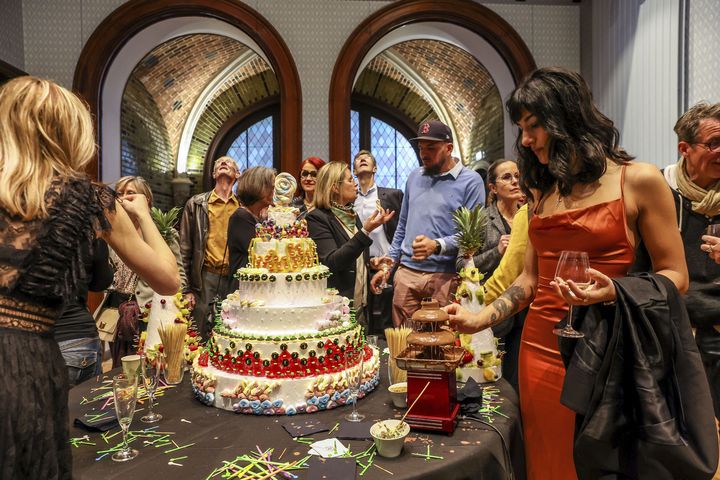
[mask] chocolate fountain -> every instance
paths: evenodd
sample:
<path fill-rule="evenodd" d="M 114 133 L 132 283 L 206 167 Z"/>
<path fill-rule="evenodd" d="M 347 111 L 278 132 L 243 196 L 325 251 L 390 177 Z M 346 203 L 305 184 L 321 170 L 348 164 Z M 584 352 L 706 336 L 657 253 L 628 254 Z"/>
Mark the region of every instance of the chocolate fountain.
<path fill-rule="evenodd" d="M 421 394 L 421 396 L 408 414 L 406 420 L 413 429 L 439 431 L 450 433 L 454 431 L 459 405 L 456 398 L 456 379 L 455 372 L 465 352 L 463 348 L 454 345 L 455 337 L 449 329 L 447 313 L 440 309 L 437 301 L 433 299 L 423 299 L 420 310 L 413 314 L 410 325 L 413 330 L 407 337 L 408 347 L 396 357 L 397 367 L 407 371 L 407 402 L 412 405 Z"/>

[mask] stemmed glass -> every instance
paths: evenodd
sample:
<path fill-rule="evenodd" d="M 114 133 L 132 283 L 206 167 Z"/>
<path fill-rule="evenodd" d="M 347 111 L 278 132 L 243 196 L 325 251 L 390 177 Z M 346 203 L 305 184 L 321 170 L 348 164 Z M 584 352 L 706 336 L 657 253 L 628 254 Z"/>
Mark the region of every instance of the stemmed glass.
<path fill-rule="evenodd" d="M 562 251 L 556 268 L 555 277 L 565 281 L 572 280 L 580 290 L 588 289 L 591 283 L 589 271 L 589 260 L 587 252 L 573 251 Z M 569 303 L 569 308 L 566 325 L 562 328 L 557 328 L 553 329 L 553 334 L 563 337 L 576 338 L 580 338 L 585 335 L 572 327 L 573 311 L 573 305 Z"/>
<path fill-rule="evenodd" d="M 720 237 L 720 224 L 710 224 L 706 227 L 705 234 L 706 235 L 717 237 Z M 720 284 L 720 280 L 716 280 L 712 283 L 716 284 Z M 707 253 L 713 253 L 711 252 L 713 251 L 709 252 Z"/>
<path fill-rule="evenodd" d="M 353 405 L 353 409 L 352 413 L 346 415 L 345 419 L 351 422 L 361 422 L 366 416 L 358 413 L 356 407 L 360 385 L 363 375 L 364 351 L 360 346 L 359 349 L 350 349 L 346 350 L 344 355 L 345 369 L 344 373 L 348 384 L 349 394 L 348 401 L 352 401 Z"/>
<path fill-rule="evenodd" d="M 142 377 L 149 400 L 149 410 L 147 414 L 141 417 L 141 421 L 147 423 L 155 423 L 163 418 L 161 414 L 152 411 L 155 403 L 155 394 L 163 364 L 162 355 L 159 351 L 155 358 L 152 359 L 143 354 L 141 358 Z"/>
<path fill-rule="evenodd" d="M 380 289 L 385 289 L 390 288 L 391 285 L 387 282 L 388 276 L 388 274 L 390 270 L 390 266 L 388 263 L 384 262 L 382 263 L 381 263 L 380 267 L 384 274 L 382 283 L 379 286 Z"/>
<path fill-rule="evenodd" d="M 130 460 L 134 458 L 138 455 L 138 451 L 130 448 L 127 442 L 127 434 L 134 414 L 137 398 L 137 384 L 138 376 L 129 377 L 123 374 L 113 377 L 113 391 L 115 408 L 118 421 L 122 429 L 123 439 L 123 448 L 112 455 L 112 460 L 118 462 L 122 462 Z"/>

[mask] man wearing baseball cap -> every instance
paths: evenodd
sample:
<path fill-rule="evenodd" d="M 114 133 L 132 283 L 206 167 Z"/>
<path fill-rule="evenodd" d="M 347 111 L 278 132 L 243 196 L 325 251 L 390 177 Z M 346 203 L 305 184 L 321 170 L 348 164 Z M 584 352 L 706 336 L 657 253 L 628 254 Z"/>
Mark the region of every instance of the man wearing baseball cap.
<path fill-rule="evenodd" d="M 455 263 L 458 251 L 452 215 L 459 207 L 473 208 L 485 201 L 485 191 L 481 176 L 452 158 L 453 142 L 452 133 L 448 126 L 437 120 L 423 122 L 418 129 L 418 136 L 412 140 L 417 141 L 422 166 L 411 173 L 407 181 L 398 224 L 389 253 L 383 260 L 397 268 L 394 278 L 393 322 L 396 327 L 404 324 L 420 306 L 421 299 L 432 296 L 443 305 L 448 304 L 457 285 Z M 375 292 L 386 273 L 379 270 L 370 281 Z"/>

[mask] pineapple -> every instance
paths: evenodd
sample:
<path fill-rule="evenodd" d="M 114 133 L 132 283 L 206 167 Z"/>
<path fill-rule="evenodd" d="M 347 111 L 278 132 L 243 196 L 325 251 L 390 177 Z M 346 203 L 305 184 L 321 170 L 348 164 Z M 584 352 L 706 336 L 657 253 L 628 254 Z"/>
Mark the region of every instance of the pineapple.
<path fill-rule="evenodd" d="M 166 213 L 155 207 L 151 207 L 151 216 L 159 231 L 162 236 L 168 243 L 178 236 L 177 232 L 174 228 L 174 226 L 177 222 L 178 216 L 181 211 L 180 207 L 174 207 Z"/>
<path fill-rule="evenodd" d="M 456 228 L 456 236 L 458 240 L 458 245 L 461 256 L 466 258 L 471 257 L 483 246 L 485 239 L 487 219 L 487 215 L 483 206 L 479 205 L 471 210 L 463 206 L 454 212 L 453 218 Z"/>

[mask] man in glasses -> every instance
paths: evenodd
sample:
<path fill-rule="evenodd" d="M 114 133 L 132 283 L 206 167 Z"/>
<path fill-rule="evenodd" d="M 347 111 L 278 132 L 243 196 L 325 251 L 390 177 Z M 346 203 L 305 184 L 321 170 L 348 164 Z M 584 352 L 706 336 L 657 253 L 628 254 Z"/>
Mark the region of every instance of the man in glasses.
<path fill-rule="evenodd" d="M 213 177 L 215 184 L 213 190 L 192 196 L 186 203 L 180 226 L 180 247 L 183 264 L 188 280 L 184 293 L 193 311 L 193 318 L 197 329 L 203 340 L 207 340 L 213 326 L 211 304 L 216 297 L 223 298 L 227 295 L 231 284 L 231 275 L 229 271 L 229 256 L 226 251 L 228 225 L 229 219 L 239 206 L 239 201 L 232 189 L 241 174 L 238 166 L 234 159 L 224 155 L 216 160 L 213 167 Z"/>
<path fill-rule="evenodd" d="M 368 150 L 361 150 L 355 156 L 353 162 L 353 173 L 357 177 L 359 186 L 358 195 L 354 204 L 355 212 L 363 223 L 381 206 L 385 210 L 398 212 L 387 223 L 372 231 L 369 237 L 374 241 L 370 247 L 370 271 L 383 268 L 376 260 L 387 256 L 396 230 L 404 192 L 398 189 L 380 187 L 375 184 L 375 175 L 377 171 L 376 159 Z M 382 333 L 385 327 L 392 327 L 391 317 L 392 297 L 392 288 L 388 288 L 377 294 L 373 292 L 368 299 L 369 321 L 369 333 L 375 334 Z"/>
<path fill-rule="evenodd" d="M 674 128 L 678 138 L 678 150 L 681 158 L 677 163 L 665 168 L 663 173 L 673 192 L 677 214 L 678 224 L 683 240 L 690 281 L 685 300 L 690 319 L 696 330 L 696 340 L 711 388 L 716 418 L 720 418 L 720 268 L 716 261 L 720 255 L 720 239 L 704 236 L 708 225 L 720 223 L 720 103 L 713 104 L 701 103 L 692 107 L 679 118 Z"/>

